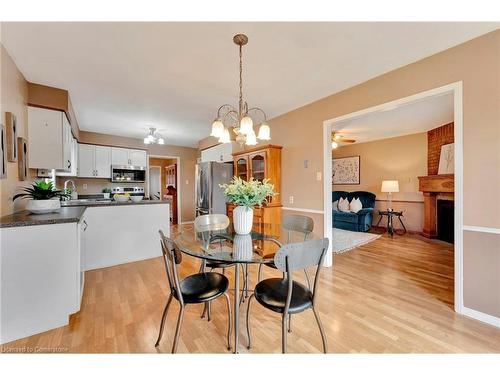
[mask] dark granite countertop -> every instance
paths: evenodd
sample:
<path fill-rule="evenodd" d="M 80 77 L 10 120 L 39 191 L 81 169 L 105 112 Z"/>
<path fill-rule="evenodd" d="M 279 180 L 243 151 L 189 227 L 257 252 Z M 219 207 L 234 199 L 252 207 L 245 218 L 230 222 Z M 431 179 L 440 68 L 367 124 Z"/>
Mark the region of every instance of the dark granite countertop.
<path fill-rule="evenodd" d="M 9 215 L 4 216 L 0 218 L 0 228 L 19 227 L 25 226 L 54 224 L 79 222 L 83 215 L 87 207 L 117 206 L 138 205 L 163 204 L 167 204 L 167 201 L 151 200 L 145 200 L 136 203 L 131 201 L 126 202 L 106 201 L 102 201 L 94 202 L 90 201 L 84 202 L 75 202 L 61 207 L 59 211 L 47 214 L 33 214 L 28 211 L 22 211 Z"/>
<path fill-rule="evenodd" d="M 0 228 L 16 227 L 38 225 L 42 225 L 66 223 L 79 222 L 82 216 L 85 211 L 85 207 L 63 207 L 57 212 L 45 214 L 33 214 L 28 211 L 21 211 L 10 215 L 4 216 L 0 218 Z"/>

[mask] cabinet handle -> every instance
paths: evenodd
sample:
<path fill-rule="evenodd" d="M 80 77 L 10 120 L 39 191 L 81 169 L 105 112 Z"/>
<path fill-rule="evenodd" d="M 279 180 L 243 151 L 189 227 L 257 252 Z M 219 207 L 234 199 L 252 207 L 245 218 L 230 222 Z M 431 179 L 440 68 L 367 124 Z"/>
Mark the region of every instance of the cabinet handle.
<path fill-rule="evenodd" d="M 71 162 L 72 161 L 68 160 L 68 167 L 66 168 L 71 169 Z"/>
<path fill-rule="evenodd" d="M 98 172 L 99 171 L 95 170 L 95 176 L 98 176 Z"/>
<path fill-rule="evenodd" d="M 83 231 L 86 231 L 88 226 L 87 222 L 84 220 L 83 222 L 85 226 L 84 225 Z"/>

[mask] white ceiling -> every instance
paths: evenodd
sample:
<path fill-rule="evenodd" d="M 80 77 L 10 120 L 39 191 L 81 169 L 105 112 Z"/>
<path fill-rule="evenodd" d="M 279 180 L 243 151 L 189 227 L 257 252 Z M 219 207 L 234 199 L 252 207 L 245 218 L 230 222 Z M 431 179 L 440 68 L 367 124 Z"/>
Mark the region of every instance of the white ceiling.
<path fill-rule="evenodd" d="M 244 93 L 250 106 L 260 106 L 271 118 L 399 67 L 418 60 L 498 28 L 498 23 L 217 23 L 47 23 L 2 23 L 2 42 L 28 81 L 69 89 L 81 130 L 143 138 L 147 127 L 154 126 L 162 130 L 168 144 L 196 146 L 198 140 L 208 135 L 218 106 L 225 103 L 237 104 L 238 74 L 238 50 L 231 40 L 234 34 L 242 32 L 249 36 L 249 43 L 244 50 Z"/>
<path fill-rule="evenodd" d="M 449 93 L 412 102 L 396 107 L 387 107 L 383 110 L 367 114 L 354 118 L 336 122 L 332 125 L 333 129 L 345 138 L 354 139 L 359 143 L 429 131 L 430 130 L 453 121 L 454 111 L 453 94 Z M 341 147 L 349 144 L 338 143 Z"/>

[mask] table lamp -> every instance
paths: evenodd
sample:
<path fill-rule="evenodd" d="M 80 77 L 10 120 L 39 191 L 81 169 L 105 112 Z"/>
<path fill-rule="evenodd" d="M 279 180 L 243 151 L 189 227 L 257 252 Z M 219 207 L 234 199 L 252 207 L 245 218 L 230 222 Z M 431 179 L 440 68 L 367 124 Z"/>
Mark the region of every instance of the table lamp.
<path fill-rule="evenodd" d="M 399 192 L 399 184 L 397 180 L 384 180 L 383 182 L 382 180 L 381 192 L 389 193 L 388 194 L 388 210 L 392 212 L 392 193 L 397 192 Z"/>

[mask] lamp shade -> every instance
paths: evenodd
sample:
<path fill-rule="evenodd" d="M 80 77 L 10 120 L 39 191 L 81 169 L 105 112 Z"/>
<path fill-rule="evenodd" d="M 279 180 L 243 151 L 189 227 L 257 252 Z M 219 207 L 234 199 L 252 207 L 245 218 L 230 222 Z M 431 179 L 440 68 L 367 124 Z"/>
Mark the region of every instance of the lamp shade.
<path fill-rule="evenodd" d="M 384 180 L 383 182 L 382 180 L 381 192 L 390 193 L 395 192 L 399 192 L 399 184 L 397 180 Z"/>
<path fill-rule="evenodd" d="M 247 135 L 253 132 L 254 132 L 253 127 L 253 122 L 252 118 L 247 115 L 242 118 L 240 122 L 240 132 L 243 134 Z"/>
<path fill-rule="evenodd" d="M 214 137 L 219 137 L 219 138 L 223 135 L 224 131 L 224 124 L 219 119 L 215 119 L 212 125 L 212 131 L 210 135 Z"/>

